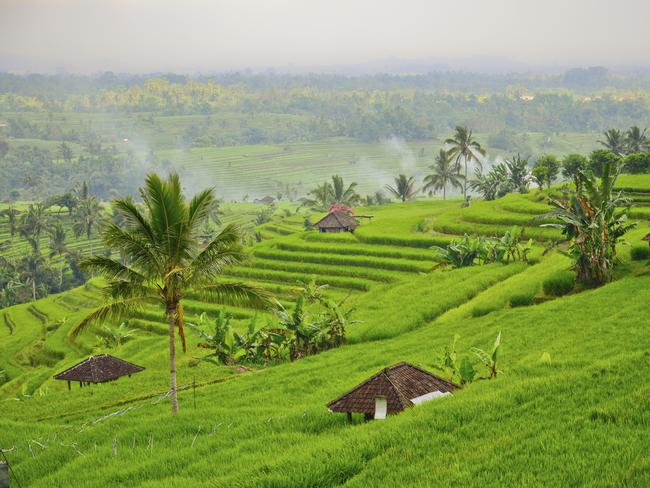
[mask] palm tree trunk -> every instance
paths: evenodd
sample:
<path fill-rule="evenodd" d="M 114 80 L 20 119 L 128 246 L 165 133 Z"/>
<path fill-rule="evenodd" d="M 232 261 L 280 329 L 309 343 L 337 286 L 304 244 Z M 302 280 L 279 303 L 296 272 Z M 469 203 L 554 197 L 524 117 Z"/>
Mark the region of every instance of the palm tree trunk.
<path fill-rule="evenodd" d="M 466 198 L 467 194 L 467 180 L 468 164 L 467 157 L 465 157 L 464 160 L 464 169 L 465 169 L 464 173 L 463 192 L 463 197 Z"/>
<path fill-rule="evenodd" d="M 446 185 L 443 185 L 443 201 L 446 200 Z"/>
<path fill-rule="evenodd" d="M 33 301 L 37 300 L 36 299 L 36 279 L 34 274 L 32 281 L 32 291 Z"/>
<path fill-rule="evenodd" d="M 167 316 L 169 327 L 169 341 L 170 363 L 170 390 L 171 408 L 172 414 L 177 414 L 178 412 L 177 390 L 176 373 L 175 343 L 175 307 L 172 312 L 167 312 Z"/>

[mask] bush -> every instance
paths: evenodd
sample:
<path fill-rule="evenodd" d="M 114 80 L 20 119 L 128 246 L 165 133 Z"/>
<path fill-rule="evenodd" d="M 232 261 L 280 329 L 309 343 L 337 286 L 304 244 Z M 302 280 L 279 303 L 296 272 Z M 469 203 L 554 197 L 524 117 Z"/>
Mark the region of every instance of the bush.
<path fill-rule="evenodd" d="M 479 305 L 475 306 L 472 310 L 472 317 L 477 318 L 477 317 L 481 317 L 486 315 L 497 310 L 497 306 L 489 304 L 487 305 Z"/>
<path fill-rule="evenodd" d="M 519 293 L 514 295 L 510 299 L 510 307 L 530 306 L 534 303 L 535 293 Z"/>
<path fill-rule="evenodd" d="M 631 247 L 631 259 L 637 261 L 646 260 L 650 259 L 650 247 L 645 244 L 637 244 Z"/>
<path fill-rule="evenodd" d="M 546 295 L 559 297 L 565 295 L 574 289 L 576 280 L 574 273 L 567 271 L 562 271 L 546 279 L 543 283 L 543 290 Z"/>

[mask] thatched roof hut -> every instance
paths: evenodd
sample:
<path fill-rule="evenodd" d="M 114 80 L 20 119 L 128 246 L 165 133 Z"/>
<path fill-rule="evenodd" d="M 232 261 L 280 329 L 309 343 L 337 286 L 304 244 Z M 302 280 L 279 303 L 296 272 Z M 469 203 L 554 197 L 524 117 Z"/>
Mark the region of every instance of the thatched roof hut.
<path fill-rule="evenodd" d="M 642 238 L 642 240 L 650 243 L 650 233 L 647 234 L 647 235 Z"/>
<path fill-rule="evenodd" d="M 108 354 L 99 354 L 101 355 L 92 356 L 85 360 L 54 376 L 54 379 L 68 381 L 68 388 L 71 381 L 79 381 L 80 385 L 92 383 L 101 383 L 114 380 L 122 376 L 126 376 L 143 371 L 146 368 L 112 356 Z"/>
<path fill-rule="evenodd" d="M 329 403 L 328 408 L 334 412 L 346 412 L 350 421 L 352 413 L 363 413 L 367 419 L 383 419 L 387 415 L 400 412 L 409 407 L 420 404 L 426 401 L 451 394 L 458 386 L 416 366 L 405 362 L 401 362 L 384 369 L 360 384 L 347 393 Z"/>
<path fill-rule="evenodd" d="M 359 224 L 355 218 L 346 212 L 340 211 L 332 211 L 315 224 L 318 228 L 320 232 L 353 232 Z"/>

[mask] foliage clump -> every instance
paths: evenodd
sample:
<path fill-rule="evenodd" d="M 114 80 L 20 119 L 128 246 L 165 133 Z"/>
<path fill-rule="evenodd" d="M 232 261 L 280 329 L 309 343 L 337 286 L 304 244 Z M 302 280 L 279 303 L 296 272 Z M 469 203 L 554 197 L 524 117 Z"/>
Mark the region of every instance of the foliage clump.
<path fill-rule="evenodd" d="M 441 265 L 448 265 L 455 268 L 499 262 L 505 263 L 519 261 L 527 262 L 529 254 L 532 248 L 532 239 L 522 243 L 523 229 L 515 226 L 498 238 L 489 238 L 482 236 L 470 236 L 466 234 L 462 238 L 452 240 L 447 247 L 433 246 L 437 253 L 436 257 Z"/>
<path fill-rule="evenodd" d="M 524 306 L 529 306 L 533 304 L 535 297 L 535 293 L 525 293 L 521 292 L 523 293 L 518 293 L 511 296 L 509 302 L 512 308 Z"/>
<path fill-rule="evenodd" d="M 646 260 L 650 259 L 650 247 L 645 244 L 637 244 L 631 247 L 630 252 L 632 260 L 639 261 Z"/>
<path fill-rule="evenodd" d="M 460 337 L 456 334 L 449 345 L 445 347 L 438 360 L 437 364 L 437 368 L 443 371 L 449 380 L 464 385 L 480 379 L 492 379 L 503 373 L 498 367 L 501 345 L 501 332 L 499 332 L 489 352 L 476 347 L 470 349 L 471 355 L 464 355 L 461 360 L 457 352 L 457 343 Z M 484 372 L 482 377 L 479 369 L 484 368 Z"/>
<path fill-rule="evenodd" d="M 202 314 L 199 325 L 189 324 L 204 340 L 198 346 L 214 350 L 213 352 L 202 358 L 216 364 L 230 365 L 244 362 L 267 365 L 271 362 L 279 362 L 287 359 L 291 361 L 329 349 L 341 346 L 346 342 L 347 326 L 354 323 L 350 317 L 354 309 L 344 307 L 345 299 L 338 302 L 331 300 L 325 295 L 326 285 L 318 285 L 313 278 L 310 282 L 294 290 L 297 299 L 292 311 L 277 301 L 275 312 L 278 321 L 268 323 L 263 327 L 257 327 L 255 315 L 244 333 L 237 332 L 231 325 L 232 317 L 221 310 L 214 323 L 213 332 L 207 332 L 202 329 L 201 325 L 207 316 Z M 309 305 L 317 309 L 312 312 L 306 311 Z"/>
<path fill-rule="evenodd" d="M 576 283 L 575 275 L 569 271 L 563 271 L 556 273 L 543 281 L 543 290 L 546 295 L 558 297 L 563 296 L 574 290 Z"/>

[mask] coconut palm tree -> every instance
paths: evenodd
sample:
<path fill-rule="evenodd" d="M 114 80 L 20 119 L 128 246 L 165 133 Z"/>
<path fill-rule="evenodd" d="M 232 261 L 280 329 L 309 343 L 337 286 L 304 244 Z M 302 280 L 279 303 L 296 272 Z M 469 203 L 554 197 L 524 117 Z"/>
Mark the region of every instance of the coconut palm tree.
<path fill-rule="evenodd" d="M 60 257 L 70 251 L 66 243 L 66 233 L 65 229 L 60 221 L 57 221 L 49 230 L 50 239 L 49 240 L 49 246 L 50 250 L 49 257 L 51 259 L 57 255 Z M 63 281 L 63 273 L 65 266 L 65 260 L 62 260 L 59 270 L 59 286 L 61 286 Z"/>
<path fill-rule="evenodd" d="M 20 213 L 13 205 L 9 205 L 7 208 L 0 212 L 0 215 L 6 217 L 9 228 L 9 232 L 12 240 L 18 230 L 19 221 L 18 217 Z"/>
<path fill-rule="evenodd" d="M 435 192 L 441 190 L 443 191 L 443 200 L 446 200 L 446 191 L 448 184 L 453 188 L 458 188 L 462 189 L 463 185 L 462 182 L 463 176 L 458 174 L 453 160 L 449 152 L 441 149 L 435 159 L 435 165 L 428 166 L 434 172 L 424 177 L 425 184 L 423 190 L 431 190 Z"/>
<path fill-rule="evenodd" d="M 47 213 L 46 208 L 41 202 L 36 204 L 30 204 L 26 213 L 22 216 L 20 233 L 25 238 L 31 246 L 34 253 L 36 254 L 40 254 L 40 236 L 49 229 L 49 217 Z"/>
<path fill-rule="evenodd" d="M 340 175 L 332 175 L 332 194 L 333 200 L 332 204 L 342 204 L 352 208 L 360 202 L 361 196 L 354 190 L 358 183 L 352 182 L 346 189 L 343 179 Z"/>
<path fill-rule="evenodd" d="M 626 144 L 625 138 L 623 134 L 620 130 L 616 129 L 609 129 L 603 133 L 604 140 L 598 140 L 597 142 L 613 153 L 620 156 L 625 152 L 625 148 Z"/>
<path fill-rule="evenodd" d="M 454 137 L 446 139 L 445 144 L 450 145 L 450 155 L 455 158 L 457 172 L 460 172 L 461 164 L 461 160 L 464 164 L 464 175 L 463 196 L 467 196 L 468 172 L 468 165 L 474 162 L 480 167 L 482 166 L 479 156 L 485 156 L 486 152 L 481 146 L 473 137 L 472 131 L 463 126 L 456 126 Z"/>
<path fill-rule="evenodd" d="M 178 412 L 176 370 L 175 331 L 178 327 L 182 348 L 186 350 L 182 301 L 185 293 L 191 289 L 218 302 L 240 305 L 245 304 L 260 308 L 268 307 L 270 301 L 267 293 L 256 287 L 240 283 L 217 281 L 225 268 L 242 262 L 245 258 L 239 229 L 233 224 L 228 225 L 204 247 L 199 245 L 200 226 L 208 214 L 215 199 L 212 189 L 199 192 L 188 202 L 182 193 L 180 180 L 177 174 L 171 174 L 165 181 L 155 174 L 149 174 L 140 193 L 144 203 L 144 212 L 140 211 L 131 198 L 116 200 L 113 204 L 115 211 L 123 215 L 125 225 L 107 223 L 101 235 L 107 248 L 121 252 L 128 257 L 129 266 L 109 257 L 96 255 L 84 261 L 83 265 L 86 269 L 100 272 L 107 280 L 105 291 L 108 301 L 83 319 L 72 331 L 75 336 L 91 323 L 114 318 L 123 318 L 139 308 L 149 305 L 162 306 L 168 324 L 169 340 L 171 410 L 174 415 Z"/>
<path fill-rule="evenodd" d="M 405 202 L 412 199 L 416 196 L 417 192 L 415 188 L 415 180 L 413 176 L 407 178 L 407 175 L 401 174 L 394 178 L 395 186 L 387 185 L 385 187 L 390 193 L 403 202 Z"/>
<path fill-rule="evenodd" d="M 360 195 L 354 190 L 357 185 L 355 182 L 346 187 L 342 177 L 338 175 L 333 175 L 331 183 L 326 182 L 311 190 L 308 197 L 302 200 L 303 205 L 316 209 L 325 210 L 332 205 L 344 205 L 348 207 L 352 207 L 358 204 L 361 199 Z"/>
<path fill-rule="evenodd" d="M 308 196 L 302 199 L 302 205 L 313 209 L 322 210 L 326 210 L 332 202 L 332 188 L 330 183 L 326 182 L 309 191 Z"/>
<path fill-rule="evenodd" d="M 73 230 L 77 238 L 84 234 L 89 242 L 94 228 L 98 225 L 101 213 L 101 206 L 98 198 L 93 195 L 87 194 L 78 200 L 73 219 Z"/>
<path fill-rule="evenodd" d="M 637 126 L 633 126 L 625 132 L 625 141 L 626 149 L 628 153 L 638 153 L 648 149 L 649 145 L 649 141 L 646 135 L 647 128 L 642 130 Z"/>

